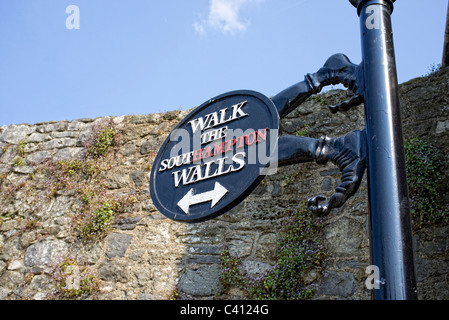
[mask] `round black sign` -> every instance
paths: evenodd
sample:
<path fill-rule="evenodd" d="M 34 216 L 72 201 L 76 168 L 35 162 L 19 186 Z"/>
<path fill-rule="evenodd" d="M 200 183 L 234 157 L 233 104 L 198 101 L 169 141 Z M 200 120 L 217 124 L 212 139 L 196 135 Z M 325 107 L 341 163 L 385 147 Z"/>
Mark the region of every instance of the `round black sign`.
<path fill-rule="evenodd" d="M 210 100 L 197 108 L 181 121 L 166 140 L 159 151 L 153 164 L 150 179 L 150 192 L 153 202 L 159 211 L 167 217 L 178 221 L 199 222 L 214 218 L 226 212 L 239 203 L 252 192 L 264 177 L 264 170 L 269 164 L 272 155 L 276 152 L 279 126 L 279 118 L 277 110 L 273 102 L 262 94 L 252 91 L 233 91 Z"/>

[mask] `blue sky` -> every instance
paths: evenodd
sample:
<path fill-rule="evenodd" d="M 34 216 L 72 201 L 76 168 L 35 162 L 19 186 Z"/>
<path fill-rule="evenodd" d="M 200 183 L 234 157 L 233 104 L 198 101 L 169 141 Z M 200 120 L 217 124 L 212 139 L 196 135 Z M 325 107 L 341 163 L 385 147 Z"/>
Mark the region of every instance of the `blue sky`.
<path fill-rule="evenodd" d="M 249 89 L 271 96 L 303 79 L 305 73 L 317 71 L 331 54 L 343 52 L 355 63 L 361 63 L 359 20 L 355 9 L 345 0 L 128 0 L 0 0 L 0 125 L 99 117 L 150 113 L 192 108 L 215 96 L 232 90 Z M 448 0 L 397 0 L 393 17 L 393 24 L 399 83 L 426 74 L 431 66 L 441 62 Z M 79 7 L 80 29 L 68 29 L 65 23 L 70 14 L 65 11 L 70 4 Z"/>

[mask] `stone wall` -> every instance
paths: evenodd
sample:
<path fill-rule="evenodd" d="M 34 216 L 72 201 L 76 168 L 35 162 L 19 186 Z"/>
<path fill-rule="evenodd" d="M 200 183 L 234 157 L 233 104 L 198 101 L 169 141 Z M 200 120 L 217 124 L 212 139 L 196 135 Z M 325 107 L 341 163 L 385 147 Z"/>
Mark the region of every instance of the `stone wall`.
<path fill-rule="evenodd" d="M 168 299 L 176 293 L 178 298 L 201 299 L 246 299 L 244 292 L 234 287 L 224 292 L 219 280 L 220 256 L 225 247 L 242 258 L 242 268 L 250 274 L 258 274 L 272 267 L 274 263 L 271 253 L 276 243 L 276 229 L 284 209 L 296 205 L 307 196 L 319 194 L 330 196 L 340 177 L 338 169 L 331 164 L 321 166 L 311 163 L 281 167 L 277 174 L 266 178 L 252 194 L 234 209 L 218 218 L 201 224 L 184 224 L 168 220 L 155 209 L 148 192 L 149 171 L 156 152 L 171 130 L 188 112 L 174 111 L 163 114 L 138 115 L 3 126 L 0 132 L 0 299 L 50 299 L 54 290 L 54 267 L 66 257 L 73 257 L 79 265 L 88 266 L 101 281 L 101 291 L 88 297 L 92 299 Z M 58 191 L 47 201 L 41 197 L 48 187 L 45 175 L 40 168 L 50 161 L 81 159 L 85 153 L 85 142 L 92 134 L 95 127 L 110 120 L 120 131 L 120 145 L 110 157 L 102 160 L 108 168 L 97 177 L 108 184 L 107 193 L 118 195 L 132 194 L 138 201 L 131 210 L 117 215 L 105 237 L 90 243 L 81 242 L 73 231 L 73 220 L 80 208 L 80 202 L 68 191 Z M 370 299 L 371 293 L 365 286 L 365 270 L 369 264 L 369 243 L 367 229 L 367 188 L 366 177 L 358 193 L 341 208 L 334 211 L 325 221 L 324 234 L 326 246 L 331 256 L 325 276 L 309 273 L 307 282 L 315 288 L 315 299 Z M 449 68 L 424 78 L 420 78 L 401 85 L 400 89 L 405 133 L 407 137 L 415 135 L 422 136 L 441 147 L 446 157 L 449 153 L 449 96 Z M 419 295 L 420 299 L 449 299 L 449 286 L 447 275 L 449 268 L 449 226 L 437 225 L 430 228 L 415 231 L 414 238 Z M 322 135 L 339 136 L 364 126 L 363 106 L 345 113 L 332 115 L 325 106 L 348 97 L 346 91 L 331 91 L 325 94 L 312 97 L 282 121 L 283 134 L 294 134 L 307 127 L 307 136 L 318 137 Z"/>

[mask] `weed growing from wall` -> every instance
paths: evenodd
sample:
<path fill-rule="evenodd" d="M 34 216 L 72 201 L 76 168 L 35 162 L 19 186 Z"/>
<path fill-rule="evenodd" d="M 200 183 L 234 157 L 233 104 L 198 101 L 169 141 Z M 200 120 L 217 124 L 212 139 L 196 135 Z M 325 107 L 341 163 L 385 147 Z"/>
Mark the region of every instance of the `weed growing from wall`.
<path fill-rule="evenodd" d="M 73 218 L 72 230 L 84 241 L 94 241 L 100 239 L 110 228 L 112 220 L 116 215 L 133 206 L 138 201 L 133 194 L 118 195 L 112 192 L 108 192 L 108 187 L 101 174 L 111 168 L 111 157 L 119 144 L 120 133 L 111 121 L 94 127 L 92 135 L 88 137 L 84 143 L 84 155 L 79 159 L 59 160 L 50 160 L 34 168 L 34 173 L 18 181 L 9 181 L 6 174 L 0 175 L 1 200 L 6 201 L 13 198 L 18 192 L 27 192 L 31 195 L 27 198 L 33 199 L 32 212 L 39 212 L 45 203 L 52 201 L 56 196 L 63 195 L 72 197 L 74 203 L 79 203 L 78 209 Z M 23 140 L 18 144 L 16 152 L 19 160 L 24 155 L 27 142 Z M 13 166 L 19 166 L 24 164 L 14 160 Z M 42 190 L 36 191 L 35 186 L 43 186 Z"/>
<path fill-rule="evenodd" d="M 111 227 L 111 223 L 114 217 L 137 202 L 137 198 L 130 194 L 118 196 L 112 193 L 107 193 L 107 185 L 98 177 L 102 171 L 109 169 L 110 166 L 106 165 L 105 158 L 118 146 L 119 132 L 111 122 L 94 128 L 94 134 L 86 140 L 85 145 L 86 154 L 82 160 L 61 161 L 56 164 L 56 172 L 60 173 L 57 179 L 57 184 L 64 183 L 66 188 L 69 187 L 81 201 L 82 206 L 73 220 L 73 228 L 79 237 L 84 241 L 94 241 L 102 238 Z"/>
<path fill-rule="evenodd" d="M 433 63 L 427 67 L 427 73 L 422 76 L 422 77 L 426 77 L 430 76 L 438 71 L 442 69 L 442 64 L 440 63 Z"/>
<path fill-rule="evenodd" d="M 350 97 L 350 93 L 346 90 L 338 90 L 340 91 L 335 91 L 335 94 L 325 96 L 324 93 L 318 94 L 312 97 L 314 101 L 322 106 L 327 107 L 329 106 L 338 104 L 346 100 Z"/>
<path fill-rule="evenodd" d="M 241 267 L 241 258 L 232 255 L 226 248 L 221 255 L 221 266 L 220 279 L 224 288 L 237 287 L 245 291 L 251 298 L 284 300 L 297 299 L 307 299 L 312 297 L 314 293 L 313 288 L 304 282 L 304 276 L 313 271 L 319 274 L 324 274 L 329 255 L 324 245 L 323 234 L 323 226 L 324 220 L 314 216 L 307 210 L 306 201 L 301 201 L 297 207 L 285 209 L 284 216 L 276 233 L 277 237 L 276 262 L 274 266 L 260 276 L 252 276 L 243 271 Z"/>
<path fill-rule="evenodd" d="M 55 266 L 52 272 L 52 280 L 54 281 L 55 289 L 52 296 L 56 299 L 81 299 L 93 294 L 100 292 L 100 281 L 95 274 L 91 271 L 89 267 L 80 265 L 77 262 L 74 258 L 65 258 L 63 261 Z"/>
<path fill-rule="evenodd" d="M 105 234 L 111 228 L 111 224 L 115 216 L 122 212 L 127 208 L 132 207 L 133 204 L 137 202 L 136 198 L 133 196 L 128 195 L 120 197 L 103 197 L 96 199 L 93 204 L 89 205 L 89 210 L 84 210 L 80 211 L 73 221 L 74 228 L 81 239 L 86 242 L 101 239 Z"/>
<path fill-rule="evenodd" d="M 104 156 L 114 147 L 118 145 L 118 131 L 111 121 L 109 123 L 94 128 L 94 134 L 90 136 L 90 138 L 86 140 L 85 144 L 86 152 L 87 152 L 86 157 L 88 159 L 98 159 Z"/>
<path fill-rule="evenodd" d="M 295 133 L 295 136 L 300 136 L 307 137 L 310 131 L 310 127 L 309 129 L 308 125 L 304 125 L 306 126 L 297 129 Z"/>
<path fill-rule="evenodd" d="M 20 140 L 17 146 L 17 151 L 16 149 L 17 154 L 21 157 L 24 157 L 26 154 L 26 147 L 28 142 L 25 140 Z"/>
<path fill-rule="evenodd" d="M 446 184 L 447 175 L 444 173 L 447 166 L 439 150 L 426 141 L 421 138 L 413 138 L 406 141 L 405 148 L 409 191 L 412 220 L 419 226 L 423 226 L 444 221 L 449 223 L 449 205 L 445 203 L 444 192 L 444 187 Z"/>
<path fill-rule="evenodd" d="M 241 270 L 242 259 L 238 256 L 232 255 L 227 247 L 225 247 L 221 255 L 220 260 L 221 261 L 220 280 L 224 288 L 236 287 L 240 289 L 247 290 L 248 288 L 248 278 Z"/>

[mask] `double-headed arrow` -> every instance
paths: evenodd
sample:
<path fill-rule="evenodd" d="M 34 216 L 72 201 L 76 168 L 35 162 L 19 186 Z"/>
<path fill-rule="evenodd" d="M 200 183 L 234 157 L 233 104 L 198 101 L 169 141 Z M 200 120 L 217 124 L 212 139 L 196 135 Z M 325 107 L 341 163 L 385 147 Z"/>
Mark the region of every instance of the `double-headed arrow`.
<path fill-rule="evenodd" d="M 187 214 L 189 214 L 189 210 L 190 206 L 210 201 L 212 201 L 211 208 L 213 208 L 229 191 L 220 184 L 221 183 L 215 182 L 214 190 L 194 195 L 194 188 L 190 189 L 189 192 L 176 204 Z"/>

